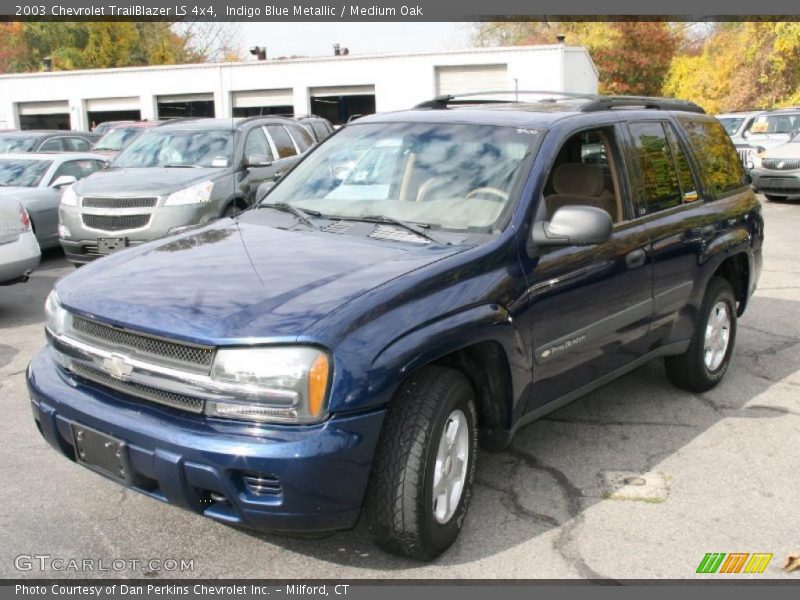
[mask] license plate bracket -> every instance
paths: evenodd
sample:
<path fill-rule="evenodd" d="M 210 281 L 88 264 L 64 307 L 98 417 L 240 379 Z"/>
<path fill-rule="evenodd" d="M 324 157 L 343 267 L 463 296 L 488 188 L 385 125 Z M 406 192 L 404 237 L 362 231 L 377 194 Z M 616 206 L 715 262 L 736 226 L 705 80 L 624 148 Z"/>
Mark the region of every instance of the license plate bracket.
<path fill-rule="evenodd" d="M 71 426 L 75 451 L 75 456 L 78 463 L 84 466 L 121 483 L 128 484 L 132 483 L 132 473 L 129 461 L 127 444 L 123 441 L 80 424 L 72 422 Z"/>
<path fill-rule="evenodd" d="M 101 254 L 110 254 L 127 247 L 127 238 L 99 238 L 97 241 L 97 251 Z"/>

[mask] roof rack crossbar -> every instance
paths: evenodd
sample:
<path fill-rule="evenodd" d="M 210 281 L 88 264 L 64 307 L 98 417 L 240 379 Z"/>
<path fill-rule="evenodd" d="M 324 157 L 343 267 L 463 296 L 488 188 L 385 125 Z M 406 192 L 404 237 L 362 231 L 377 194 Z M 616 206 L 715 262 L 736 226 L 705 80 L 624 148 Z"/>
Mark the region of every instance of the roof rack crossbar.
<path fill-rule="evenodd" d="M 443 108 L 456 104 L 480 104 L 517 102 L 517 98 L 522 95 L 539 95 L 547 97 L 538 99 L 541 100 L 555 101 L 557 99 L 596 99 L 601 96 L 593 94 L 566 92 L 547 90 L 522 90 L 511 89 L 507 90 L 491 90 L 457 94 L 447 94 L 439 95 L 430 100 L 419 103 L 414 107 L 419 109 L 430 108 Z M 494 99 L 480 99 L 476 97 L 492 95 L 513 95 L 516 100 Z M 463 99 L 475 98 L 473 101 Z"/>

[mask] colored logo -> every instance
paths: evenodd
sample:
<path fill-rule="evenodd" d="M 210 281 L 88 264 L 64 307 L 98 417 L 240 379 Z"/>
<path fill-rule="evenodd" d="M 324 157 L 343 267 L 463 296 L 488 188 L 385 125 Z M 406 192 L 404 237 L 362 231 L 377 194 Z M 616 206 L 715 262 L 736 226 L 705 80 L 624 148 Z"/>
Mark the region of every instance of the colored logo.
<path fill-rule="evenodd" d="M 697 568 L 696 573 L 707 574 L 728 574 L 751 573 L 763 573 L 773 557 L 773 553 L 706 553 L 704 557 Z"/>

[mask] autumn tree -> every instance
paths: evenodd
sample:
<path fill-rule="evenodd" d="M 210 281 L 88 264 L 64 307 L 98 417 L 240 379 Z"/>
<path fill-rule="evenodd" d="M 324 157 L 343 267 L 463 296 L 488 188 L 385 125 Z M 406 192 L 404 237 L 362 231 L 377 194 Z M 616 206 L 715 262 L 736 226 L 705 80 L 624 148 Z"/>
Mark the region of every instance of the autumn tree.
<path fill-rule="evenodd" d="M 696 53 L 675 57 L 665 85 L 665 91 L 670 94 L 695 101 L 710 112 L 769 108 L 800 104 L 800 22 L 741 22 L 719 24 Z"/>
<path fill-rule="evenodd" d="M 623 94 L 659 95 L 680 41 L 680 31 L 666 22 L 619 22 L 569 21 L 551 22 L 534 22 L 481 23 L 475 26 L 474 39 L 479 45 L 522 45 L 555 43 L 556 35 L 563 34 L 568 44 L 585 46 L 598 69 L 600 91 L 604 93 Z"/>

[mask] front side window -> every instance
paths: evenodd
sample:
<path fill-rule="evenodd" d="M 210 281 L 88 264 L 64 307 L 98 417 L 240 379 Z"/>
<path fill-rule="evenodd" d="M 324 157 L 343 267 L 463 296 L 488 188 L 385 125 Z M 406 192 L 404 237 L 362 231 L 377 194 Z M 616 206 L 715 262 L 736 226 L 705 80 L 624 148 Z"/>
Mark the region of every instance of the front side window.
<path fill-rule="evenodd" d="M 97 161 L 89 159 L 78 160 L 66 161 L 60 165 L 53 176 L 52 181 L 54 181 L 61 176 L 72 176 L 79 180 L 84 178 L 98 170 L 99 166 Z"/>
<path fill-rule="evenodd" d="M 257 127 L 248 132 L 245 143 L 244 152 L 245 157 L 255 157 L 262 158 L 267 162 L 274 160 L 274 158 L 265 134 L 261 127 Z"/>
<path fill-rule="evenodd" d="M 234 133 L 230 130 L 207 130 L 167 129 L 157 128 L 149 131 L 138 138 L 121 153 L 112 166 L 119 168 L 184 167 L 207 167 L 224 168 L 231 164 Z"/>
<path fill-rule="evenodd" d="M 699 165 L 702 178 L 711 196 L 715 198 L 727 192 L 741 188 L 746 185 L 746 176 L 740 160 L 730 139 L 725 133 L 721 125 L 717 121 L 695 120 L 686 118 L 680 121 L 687 135 L 691 149 Z"/>
<path fill-rule="evenodd" d="M 538 148 L 542 135 L 540 131 L 496 126 L 424 123 L 353 124 L 327 141 L 287 175 L 268 197 L 268 203 L 289 203 L 303 209 L 313 210 L 331 218 L 360 218 L 380 216 L 450 230 L 498 231 L 504 218 L 517 202 L 516 186 L 528 173 L 527 165 Z"/>
<path fill-rule="evenodd" d="M 62 138 L 53 138 L 44 142 L 39 149 L 39 151 L 44 152 L 59 152 L 64 150 Z"/>
<path fill-rule="evenodd" d="M 74 137 L 64 139 L 67 150 L 78 152 L 90 151 L 91 145 L 86 139 L 82 138 Z"/>
<path fill-rule="evenodd" d="M 0 159 L 0 187 L 33 187 L 37 186 L 53 161 L 37 160 L 16 160 Z"/>

